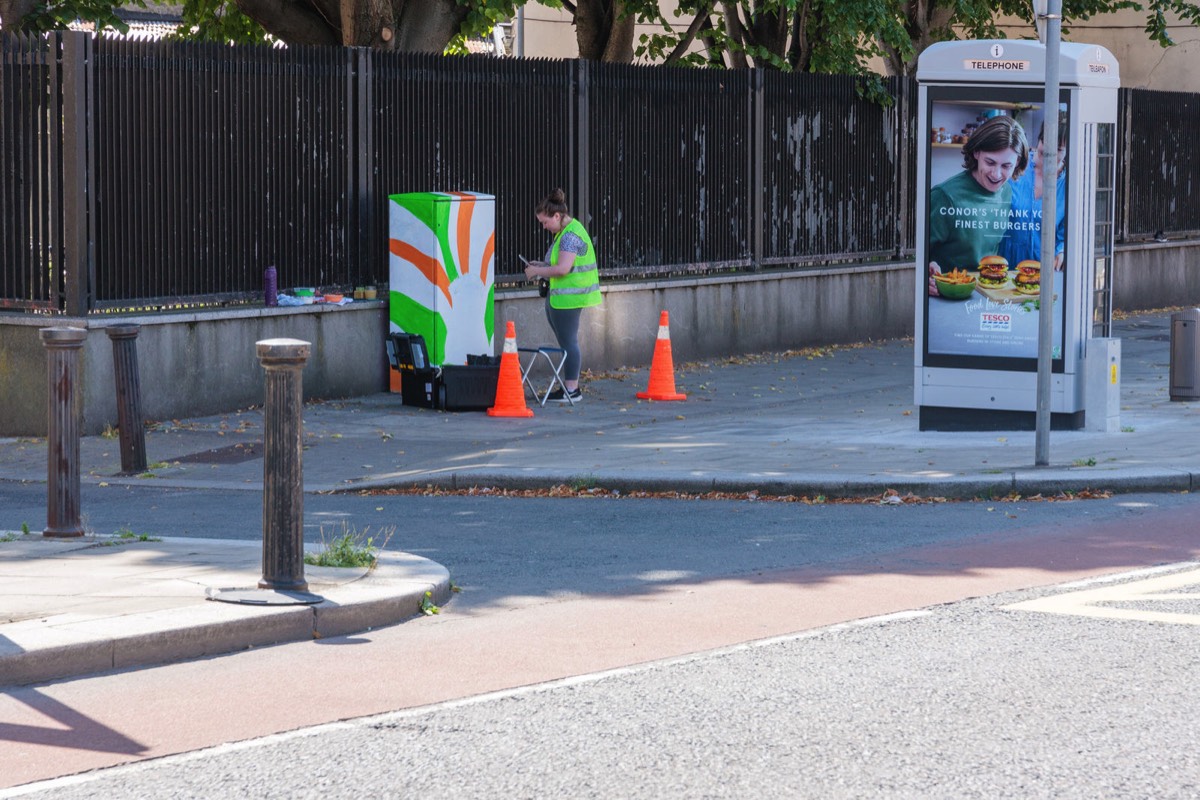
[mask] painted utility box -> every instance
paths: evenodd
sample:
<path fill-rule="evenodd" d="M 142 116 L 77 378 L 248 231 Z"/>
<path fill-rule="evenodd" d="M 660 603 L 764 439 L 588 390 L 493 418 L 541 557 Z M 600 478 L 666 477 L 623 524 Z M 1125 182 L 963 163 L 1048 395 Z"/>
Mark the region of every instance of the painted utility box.
<path fill-rule="evenodd" d="M 1118 66 L 1111 52 L 1096 45 L 1062 42 L 1059 56 L 1060 94 L 1056 107 L 1045 108 L 1046 48 L 1034 40 L 948 41 L 929 46 L 920 56 L 917 75 L 919 85 L 915 393 L 921 430 L 1032 430 L 1035 422 L 1039 313 L 1053 314 L 1051 410 L 1052 428 L 1084 427 L 1088 341 L 1110 336 Z M 1048 114 L 1059 117 L 1054 263 L 1041 263 L 1041 198 L 1043 191 L 1038 140 Z"/>
<path fill-rule="evenodd" d="M 494 319 L 495 196 L 470 192 L 420 192 L 389 195 L 389 330 L 424 336 L 430 365 L 466 364 L 468 355 L 493 354 Z"/>

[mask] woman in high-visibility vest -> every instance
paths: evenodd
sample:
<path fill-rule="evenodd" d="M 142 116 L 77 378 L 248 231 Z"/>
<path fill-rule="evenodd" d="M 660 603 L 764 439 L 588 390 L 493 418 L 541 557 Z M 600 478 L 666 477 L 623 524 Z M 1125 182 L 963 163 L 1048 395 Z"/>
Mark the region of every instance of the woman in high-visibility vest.
<path fill-rule="evenodd" d="M 597 258 L 593 242 L 581 223 L 570 215 L 563 190 L 558 187 L 540 201 L 535 208 L 536 217 L 543 228 L 555 237 L 543 261 L 528 262 L 525 272 L 528 279 L 548 278 L 549 288 L 546 298 L 547 318 L 561 348 L 566 351 L 562 380 L 572 401 L 577 402 L 583 397 L 579 385 L 581 358 L 578 334 L 582 309 L 601 304 Z M 559 388 L 547 399 L 558 402 L 568 402 L 566 394 Z"/>

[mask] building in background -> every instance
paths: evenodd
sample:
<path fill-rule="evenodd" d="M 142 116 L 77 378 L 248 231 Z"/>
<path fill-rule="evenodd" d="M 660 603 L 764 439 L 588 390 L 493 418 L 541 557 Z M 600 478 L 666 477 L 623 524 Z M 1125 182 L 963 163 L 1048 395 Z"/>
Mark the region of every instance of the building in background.
<path fill-rule="evenodd" d="M 1072 23 L 1064 40 L 1103 45 L 1115 55 L 1120 65 L 1123 87 L 1200 93 L 1200 29 L 1170 16 L 1169 34 L 1177 45 L 1164 49 L 1145 34 L 1145 14 L 1128 10 L 1093 17 L 1090 21 Z M 512 41 L 523 41 L 523 57 L 578 58 L 578 48 L 570 12 L 529 3 L 511 23 Z M 1034 28 L 1018 18 L 1002 17 L 999 24 L 1009 38 L 1037 38 Z M 674 18 L 668 10 L 665 16 L 677 30 L 685 30 L 690 20 L 686 17 Z M 634 37 L 635 48 L 641 35 L 657 32 L 655 26 L 639 24 Z M 662 7 L 669 10 L 674 3 L 669 0 L 663 0 Z M 519 52 L 515 46 L 508 49 L 509 54 L 515 55 Z"/>
<path fill-rule="evenodd" d="M 1164 49 L 1145 34 L 1145 12 L 1124 10 L 1098 16 L 1086 21 L 1078 21 L 1069 25 L 1069 32 L 1063 40 L 1102 45 L 1112 52 L 1120 66 L 1122 88 L 1132 88 L 1200 93 L 1200 29 L 1180 20 L 1177 15 L 1168 15 L 1169 24 L 1168 33 L 1176 45 Z M 1001 18 L 1001 27 L 1010 38 L 1036 38 L 1036 31 L 1021 20 Z"/>

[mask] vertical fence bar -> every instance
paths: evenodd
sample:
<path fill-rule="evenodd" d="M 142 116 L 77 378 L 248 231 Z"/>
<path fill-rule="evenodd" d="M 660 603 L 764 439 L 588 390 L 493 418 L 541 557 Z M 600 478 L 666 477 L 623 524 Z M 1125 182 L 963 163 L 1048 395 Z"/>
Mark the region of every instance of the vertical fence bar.
<path fill-rule="evenodd" d="M 576 114 L 579 121 L 575 127 L 576 141 L 572 149 L 576 154 L 576 186 L 570 201 L 576 206 L 576 215 L 590 228 L 592 223 L 590 205 L 591 181 L 590 94 L 590 75 L 589 62 L 581 60 L 577 62 Z"/>
<path fill-rule="evenodd" d="M 63 253 L 57 254 L 62 261 L 65 273 L 65 310 L 68 315 L 83 316 L 92 308 L 90 287 L 94 263 L 88 206 L 95 189 L 89 167 L 92 118 L 89 85 L 92 64 L 93 44 L 90 34 L 79 32 L 63 33 L 62 180 Z"/>
<path fill-rule="evenodd" d="M 1129 88 L 1118 89 L 1118 123 L 1117 127 L 1119 139 L 1117 145 L 1120 156 L 1117 160 L 1117 189 L 1118 195 L 1116 207 L 1116 241 L 1123 242 L 1127 240 L 1129 233 L 1130 190 L 1131 173 L 1130 164 L 1132 149 L 1132 107 L 1133 96 Z"/>
<path fill-rule="evenodd" d="M 894 186 L 893 203 L 898 212 L 894 229 L 894 258 L 901 258 L 906 251 L 907 245 L 908 219 L 910 212 L 909 194 L 915 195 L 915 186 L 911 185 L 909 179 L 909 170 L 910 162 L 915 156 L 909 123 L 910 104 L 912 100 L 909 81 L 901 76 L 892 79 L 896 92 L 897 102 L 893 109 L 894 151 L 896 155 L 896 180 Z"/>
<path fill-rule="evenodd" d="M 754 67 L 750 72 L 750 90 L 747 95 L 750 108 L 750 146 L 748 150 L 751 162 L 751 173 L 747 182 L 751 195 L 748 205 L 751 216 L 751 225 L 750 229 L 752 270 L 758 271 L 762 269 L 764 253 L 765 203 L 765 94 L 763 69 Z"/>

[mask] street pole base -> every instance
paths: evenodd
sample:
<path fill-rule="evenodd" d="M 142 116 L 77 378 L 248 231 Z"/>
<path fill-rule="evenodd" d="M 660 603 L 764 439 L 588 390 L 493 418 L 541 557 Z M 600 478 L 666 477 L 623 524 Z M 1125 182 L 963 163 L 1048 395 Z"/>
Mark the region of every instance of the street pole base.
<path fill-rule="evenodd" d="M 206 591 L 206 597 L 210 600 L 222 602 L 249 605 L 272 606 L 297 605 L 314 605 L 324 601 L 323 597 L 308 592 L 265 589 L 220 589 L 209 587 Z"/>
<path fill-rule="evenodd" d="M 82 537 L 86 534 L 82 527 L 46 527 L 43 532 L 43 536 L 49 538 L 75 538 Z"/>

